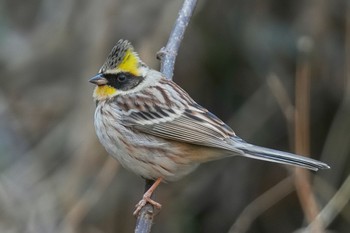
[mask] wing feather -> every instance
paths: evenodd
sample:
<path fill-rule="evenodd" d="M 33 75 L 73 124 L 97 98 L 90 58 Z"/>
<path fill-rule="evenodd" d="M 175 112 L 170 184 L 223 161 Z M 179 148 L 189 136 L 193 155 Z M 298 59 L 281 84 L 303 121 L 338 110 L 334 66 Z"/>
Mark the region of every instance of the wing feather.
<path fill-rule="evenodd" d="M 252 145 L 244 141 L 235 135 L 234 131 L 217 117 L 206 109 L 194 102 L 189 95 L 173 82 L 164 79 L 160 81 L 162 86 L 150 86 L 140 94 L 121 96 L 113 103 L 118 105 L 122 123 L 127 127 L 131 127 L 144 133 L 171 140 L 228 150 L 247 157 L 274 162 L 299 166 L 315 170 L 322 168 L 329 168 L 328 165 L 318 161 L 288 153 Z"/>
<path fill-rule="evenodd" d="M 174 83 L 169 81 L 163 81 L 162 91 L 158 93 L 159 87 L 149 87 L 148 93 L 142 93 L 146 96 L 153 96 L 151 98 L 158 96 L 164 96 L 160 99 L 152 99 L 153 106 L 145 98 L 145 103 L 148 107 L 147 111 L 129 111 L 122 120 L 123 124 L 145 133 L 172 140 L 200 145 L 232 150 L 232 146 L 229 142 L 231 137 L 235 135 L 232 129 L 214 115 L 191 99 L 181 88 Z M 165 100 L 173 100 L 172 104 L 167 103 Z"/>

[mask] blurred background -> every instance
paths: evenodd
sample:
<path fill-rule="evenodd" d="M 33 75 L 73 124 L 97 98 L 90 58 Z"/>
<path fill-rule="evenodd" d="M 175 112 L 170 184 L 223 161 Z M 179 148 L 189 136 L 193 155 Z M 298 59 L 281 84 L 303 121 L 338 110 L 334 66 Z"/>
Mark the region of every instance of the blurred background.
<path fill-rule="evenodd" d="M 349 162 L 350 148 L 350 1 L 300 0 L 226 0 L 208 1 L 200 0 L 186 33 L 177 58 L 174 80 L 197 101 L 228 123 L 244 139 L 258 145 L 299 153 L 328 163 L 333 169 L 308 174 L 290 167 L 243 158 L 230 158 L 201 165 L 196 171 L 178 182 L 161 185 L 157 192 L 157 200 L 164 206 L 155 220 L 152 232 L 188 233 L 197 232 L 299 232 L 310 223 L 313 217 L 318 216 L 328 232 L 350 232 L 350 207 L 347 203 L 350 196 Z M 39 233 L 56 232 L 99 233 L 132 232 L 136 223 L 132 213 L 143 192 L 144 182 L 141 178 L 125 170 L 109 157 L 97 140 L 93 127 L 93 114 L 95 105 L 92 99 L 93 86 L 88 81 L 99 69 L 113 45 L 121 38 L 130 40 L 144 61 L 153 68 L 160 68 L 155 54 L 165 45 L 183 0 L 104 0 L 100 1 L 86 0 L 0 0 L 0 233 L 32 232 Z"/>

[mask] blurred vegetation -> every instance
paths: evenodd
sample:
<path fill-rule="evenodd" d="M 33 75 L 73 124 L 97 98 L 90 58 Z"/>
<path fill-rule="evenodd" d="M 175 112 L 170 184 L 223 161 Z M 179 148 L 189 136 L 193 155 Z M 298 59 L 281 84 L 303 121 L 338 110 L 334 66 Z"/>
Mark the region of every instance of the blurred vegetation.
<path fill-rule="evenodd" d="M 98 70 L 115 42 L 122 38 L 132 41 L 143 60 L 155 69 L 160 66 L 154 55 L 166 42 L 182 0 L 101 0 L 61 0 L 1 0 L 0 6 L 0 232 L 8 233 L 27 232 L 89 232 L 93 233 L 132 232 L 135 222 L 132 212 L 143 191 L 143 180 L 118 166 L 117 162 L 110 158 L 98 142 L 93 127 L 94 104 L 92 100 L 93 86 L 87 82 Z M 350 4 L 344 0 L 329 1 L 273 0 L 260 1 L 244 0 L 218 0 L 214 1 L 200 1 L 187 31 L 177 59 L 174 80 L 192 95 L 194 99 L 224 120 L 243 138 L 255 144 L 294 152 L 293 109 L 295 94 L 295 79 L 300 62 L 306 62 L 310 72 L 310 156 L 330 164 L 333 169 L 312 174 L 313 190 L 321 211 L 342 185 L 349 187 L 349 177 L 350 87 Z M 294 232 L 307 224 L 300 200 L 296 194 L 293 182 L 288 177 L 294 171 L 289 167 L 242 158 L 232 158 L 205 164 L 181 181 L 162 185 L 157 192 L 157 200 L 164 205 L 156 219 L 152 232 L 227 232 L 242 213 L 252 221 L 246 232 Z M 344 205 L 326 221 L 331 232 L 350 232 L 350 207 L 347 203 L 349 196 L 339 195 Z M 282 180 L 275 193 L 263 200 L 267 210 L 260 211 L 253 201 Z M 242 211 L 249 205 L 256 216 L 247 210 Z"/>

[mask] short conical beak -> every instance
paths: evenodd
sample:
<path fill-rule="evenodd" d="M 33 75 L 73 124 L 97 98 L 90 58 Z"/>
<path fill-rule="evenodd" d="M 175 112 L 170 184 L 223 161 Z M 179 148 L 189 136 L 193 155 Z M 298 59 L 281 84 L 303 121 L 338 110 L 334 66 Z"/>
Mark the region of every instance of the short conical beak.
<path fill-rule="evenodd" d="M 92 83 L 101 86 L 99 85 L 104 85 L 108 83 L 107 79 L 102 76 L 104 75 L 100 73 L 98 74 L 89 80 L 89 82 L 91 82 Z"/>

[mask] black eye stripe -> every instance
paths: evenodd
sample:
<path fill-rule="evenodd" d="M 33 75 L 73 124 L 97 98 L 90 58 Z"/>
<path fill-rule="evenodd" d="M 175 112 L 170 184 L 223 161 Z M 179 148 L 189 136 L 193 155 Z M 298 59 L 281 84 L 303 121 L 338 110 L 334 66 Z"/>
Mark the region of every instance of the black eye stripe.
<path fill-rule="evenodd" d="M 108 81 L 107 85 L 114 87 L 118 90 L 125 90 L 123 91 L 129 90 L 133 88 L 143 81 L 144 78 L 141 76 L 136 76 L 130 73 L 126 72 L 121 72 L 123 73 L 112 74 L 110 73 L 104 74 L 104 76 L 107 80 Z"/>
<path fill-rule="evenodd" d="M 111 80 L 116 79 L 119 77 L 123 77 L 127 78 L 132 75 L 128 73 L 120 73 L 116 74 L 110 73 L 106 73 L 105 75 L 104 73 L 104 77 L 109 81 L 113 81 Z"/>

